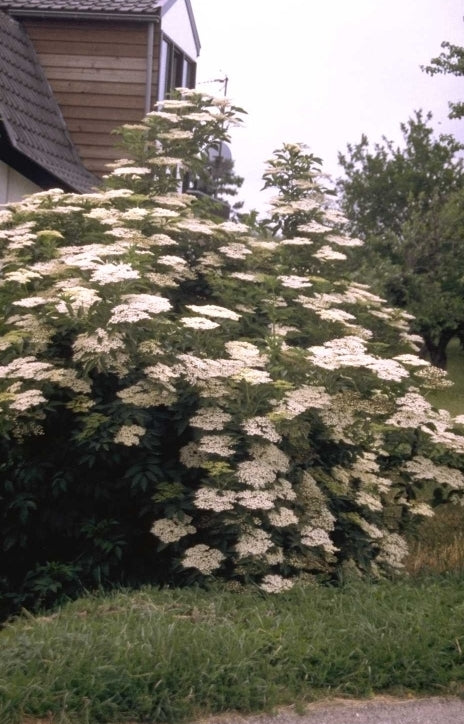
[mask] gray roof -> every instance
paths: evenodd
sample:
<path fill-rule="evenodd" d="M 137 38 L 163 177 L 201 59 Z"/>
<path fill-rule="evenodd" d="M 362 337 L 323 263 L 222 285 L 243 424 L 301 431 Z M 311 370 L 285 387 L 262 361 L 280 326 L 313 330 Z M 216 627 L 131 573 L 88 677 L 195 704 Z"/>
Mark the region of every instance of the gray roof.
<path fill-rule="evenodd" d="M 28 37 L 21 25 L 6 14 L 0 12 L 0 119 L 3 123 L 12 147 L 37 164 L 73 190 L 81 192 L 87 191 L 98 184 L 98 179 L 85 169 L 68 134 L 63 117 Z"/>
<path fill-rule="evenodd" d="M 43 12 L 103 14 L 140 15 L 152 15 L 157 13 L 160 7 L 166 4 L 167 0 L 1 0 L 0 7 L 14 15 L 19 14 Z"/>
<path fill-rule="evenodd" d="M 146 21 L 159 19 L 177 0 L 0 0 L 0 9 L 15 17 L 44 17 L 48 16 L 93 18 L 97 19 L 110 18 L 114 19 L 127 18 L 134 20 Z M 201 46 L 190 0 L 185 0 L 198 54 Z"/>

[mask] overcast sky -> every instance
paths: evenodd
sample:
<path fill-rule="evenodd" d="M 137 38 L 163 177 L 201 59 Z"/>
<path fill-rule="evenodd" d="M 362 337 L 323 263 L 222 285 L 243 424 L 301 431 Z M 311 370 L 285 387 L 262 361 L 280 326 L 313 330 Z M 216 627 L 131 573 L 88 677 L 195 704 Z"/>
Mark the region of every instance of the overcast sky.
<path fill-rule="evenodd" d="M 464 80 L 453 76 L 427 76 L 419 67 L 440 53 L 440 43 L 445 40 L 464 46 L 464 0 L 267 0 L 191 0 L 202 45 L 198 66 L 197 87 L 210 93 L 223 95 L 223 85 L 207 81 L 228 76 L 228 97 L 248 111 L 245 126 L 233 132 L 232 151 L 237 172 L 247 180 L 239 193 L 247 208 L 266 209 L 266 195 L 259 192 L 265 162 L 283 142 L 303 142 L 324 161 L 324 170 L 334 176 L 341 175 L 336 153 L 346 150 L 346 143 L 357 143 L 364 131 L 372 142 L 381 140 L 382 134 L 398 142 L 401 137 L 399 125 L 419 109 L 432 111 L 437 132 L 450 132 L 464 142 L 464 121 L 448 121 L 448 100 L 464 98 Z"/>

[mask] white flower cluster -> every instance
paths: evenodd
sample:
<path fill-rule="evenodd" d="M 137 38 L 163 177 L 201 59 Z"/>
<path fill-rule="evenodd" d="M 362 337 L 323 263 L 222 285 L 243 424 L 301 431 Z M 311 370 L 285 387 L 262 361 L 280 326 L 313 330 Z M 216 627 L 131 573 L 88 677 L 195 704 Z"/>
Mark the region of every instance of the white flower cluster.
<path fill-rule="evenodd" d="M 312 220 L 314 221 L 304 224 L 299 225 L 299 231 L 304 233 L 313 234 L 325 234 L 332 230 L 331 226 L 325 225 L 319 222 Z"/>
<path fill-rule="evenodd" d="M 243 367 L 243 363 L 235 360 L 202 358 L 189 354 L 179 354 L 178 358 L 183 375 L 191 384 L 195 384 L 203 380 L 210 380 L 214 378 L 228 378 L 240 371 Z"/>
<path fill-rule="evenodd" d="M 261 437 L 274 443 L 278 443 L 282 439 L 280 434 L 277 431 L 274 425 L 269 418 L 261 416 L 257 416 L 246 420 L 242 424 L 243 429 L 248 435 Z"/>
<path fill-rule="evenodd" d="M 277 278 L 282 282 L 282 286 L 294 289 L 298 289 L 312 286 L 312 282 L 307 277 L 294 275 L 281 275 Z"/>
<path fill-rule="evenodd" d="M 211 455 L 228 458 L 234 455 L 235 449 L 233 445 L 234 440 L 233 436 L 216 434 L 217 435 L 204 435 L 200 438 L 198 446 L 200 453 L 207 453 Z"/>
<path fill-rule="evenodd" d="M 343 310 L 338 308 L 332 308 L 328 309 L 322 309 L 318 311 L 318 315 L 322 320 L 336 322 L 343 324 L 350 323 L 356 319 L 354 315 Z"/>
<path fill-rule="evenodd" d="M 281 507 L 268 513 L 268 518 L 270 523 L 274 526 L 280 528 L 286 527 L 298 524 L 299 520 L 296 514 L 289 508 Z"/>
<path fill-rule="evenodd" d="M 241 281 L 254 282 L 257 280 L 257 275 L 249 272 L 233 272 L 230 276 L 237 279 Z"/>
<path fill-rule="evenodd" d="M 250 455 L 252 459 L 240 462 L 237 466 L 237 477 L 240 482 L 250 486 L 251 488 L 258 489 L 264 488 L 275 481 L 278 472 L 286 472 L 289 466 L 289 460 L 286 454 L 273 444 L 255 443 L 250 446 Z"/>
<path fill-rule="evenodd" d="M 187 308 L 196 313 L 208 317 L 230 319 L 236 321 L 240 319 L 241 315 L 231 310 L 215 305 L 187 305 Z"/>
<path fill-rule="evenodd" d="M 69 314 L 70 310 L 75 314 L 88 311 L 94 305 L 102 301 L 101 296 L 92 288 L 85 287 L 77 283 L 73 284 L 68 282 L 56 286 L 59 290 L 60 286 L 63 292 L 60 301 L 56 304 L 56 308 L 59 313 L 65 314 Z"/>
<path fill-rule="evenodd" d="M 174 388 L 168 385 L 156 385 L 152 380 L 145 380 L 118 391 L 116 396 L 120 399 L 127 405 L 143 408 L 155 407 L 163 405 L 170 405 L 176 400 L 176 394 Z"/>
<path fill-rule="evenodd" d="M 176 543 L 182 538 L 196 532 L 196 528 L 190 524 L 192 520 L 191 516 L 186 515 L 181 519 L 177 517 L 171 518 L 165 518 L 156 520 L 151 529 L 151 533 L 158 538 L 165 544 Z"/>
<path fill-rule="evenodd" d="M 273 490 L 277 498 L 284 500 L 289 501 L 295 500 L 297 497 L 296 493 L 291 483 L 287 480 L 283 478 L 278 478 L 277 483 L 273 486 Z"/>
<path fill-rule="evenodd" d="M 344 253 L 336 251 L 332 247 L 328 245 L 323 245 L 318 251 L 314 253 L 314 257 L 322 261 L 342 261 L 347 259 L 347 257 Z"/>
<path fill-rule="evenodd" d="M 182 257 L 174 255 L 163 255 L 158 258 L 158 263 L 167 266 L 174 268 L 172 269 L 183 271 L 183 269 L 186 265 L 186 261 Z"/>
<path fill-rule="evenodd" d="M 214 231 L 214 226 L 206 221 L 202 221 L 192 218 L 184 219 L 176 223 L 176 228 L 182 231 L 187 231 L 196 234 L 207 236 L 213 235 Z"/>
<path fill-rule="evenodd" d="M 422 369 L 417 372 L 417 377 L 421 379 L 422 386 L 425 388 L 436 389 L 442 389 L 453 386 L 453 381 L 448 376 L 447 372 L 431 365 L 427 365 Z"/>
<path fill-rule="evenodd" d="M 15 359 L 7 365 L 0 366 L 0 378 L 8 378 L 13 379 L 17 378 L 26 379 L 45 379 L 53 368 L 51 364 L 47 362 L 42 362 L 31 356 L 26 357 L 19 357 Z"/>
<path fill-rule="evenodd" d="M 305 385 L 289 392 L 285 394 L 284 398 L 280 404 L 276 407 L 276 412 L 281 414 L 288 419 L 294 418 L 309 409 L 323 409 L 331 404 L 332 398 L 322 386 L 315 386 Z"/>
<path fill-rule="evenodd" d="M 82 359 L 89 354 L 110 354 L 118 350 L 123 350 L 125 347 L 125 341 L 117 334 L 110 334 L 102 328 L 98 328 L 92 333 L 85 333 L 77 336 L 73 344 L 74 359 L 77 361 Z"/>
<path fill-rule="evenodd" d="M 132 425 L 123 425 L 116 434 L 114 438 L 114 443 L 121 444 L 127 446 L 135 446 L 139 445 L 141 437 L 145 434 L 146 430 L 145 428 L 139 425 L 134 424 Z"/>
<path fill-rule="evenodd" d="M 10 408 L 19 412 L 23 412 L 37 406 L 41 405 L 47 401 L 40 390 L 34 389 L 30 389 L 22 392 L 15 392 L 14 399 L 10 404 Z"/>
<path fill-rule="evenodd" d="M 50 300 L 45 297 L 39 296 L 32 296 L 34 297 L 23 298 L 12 303 L 14 304 L 12 305 L 27 308 L 33 308 L 42 305 L 47 304 Z"/>
<path fill-rule="evenodd" d="M 127 176 L 134 177 L 143 176 L 150 173 L 150 169 L 146 167 L 127 166 L 123 166 L 113 170 L 111 175 L 118 176 Z"/>
<path fill-rule="evenodd" d="M 236 500 L 239 505 L 249 510 L 269 510 L 273 509 L 275 505 L 276 495 L 274 490 L 246 490 L 236 494 Z"/>
<path fill-rule="evenodd" d="M 299 332 L 297 327 L 278 324 L 275 323 L 270 325 L 272 335 L 280 337 L 284 337 L 291 332 Z"/>
<path fill-rule="evenodd" d="M 453 423 L 451 415 L 446 410 L 433 410 L 431 405 L 418 391 L 411 391 L 396 400 L 398 410 L 385 422 L 395 427 L 420 429 L 427 434 L 432 441 L 440 445 L 444 445 L 460 454 L 464 454 L 464 436 L 456 434 L 450 430 Z"/>
<path fill-rule="evenodd" d="M 380 379 L 392 381 L 400 381 L 409 376 L 408 370 L 396 360 L 380 358 L 365 352 L 366 344 L 362 338 L 352 336 L 330 340 L 322 346 L 314 346 L 309 348 L 309 359 L 317 366 L 330 370 L 334 370 L 344 367 L 362 367 L 373 371 Z"/>
<path fill-rule="evenodd" d="M 452 489 L 464 489 L 464 475 L 460 470 L 444 465 L 437 465 L 431 460 L 422 456 L 416 456 L 402 466 L 402 469 L 408 472 L 413 478 L 421 480 L 432 480 L 438 485 L 443 485 Z"/>
<path fill-rule="evenodd" d="M 239 463 L 237 467 L 237 477 L 239 481 L 252 487 L 260 489 L 266 487 L 276 479 L 276 472 L 271 466 L 260 460 L 247 460 Z"/>
<path fill-rule="evenodd" d="M 36 279 L 41 277 L 40 273 L 34 270 L 25 268 L 21 268 L 11 272 L 6 273 L 4 277 L 6 281 L 19 283 L 20 284 L 26 284 L 33 279 Z"/>
<path fill-rule="evenodd" d="M 421 358 L 416 355 L 410 354 L 400 354 L 402 355 L 397 355 L 393 358 L 398 361 L 402 364 L 411 366 L 412 367 L 431 367 L 430 362 Z"/>
<path fill-rule="evenodd" d="M 222 430 L 227 423 L 232 420 L 232 415 L 224 411 L 217 407 L 206 407 L 199 410 L 194 416 L 190 418 L 190 425 L 207 431 Z"/>
<path fill-rule="evenodd" d="M 353 429 L 352 427 L 355 423 L 358 409 L 348 395 L 344 394 L 337 394 L 332 396 L 330 404 L 320 410 L 319 414 L 321 419 L 330 430 L 330 434 L 332 439 L 337 442 L 344 442 L 350 445 L 354 444 L 352 436 Z"/>
<path fill-rule="evenodd" d="M 108 324 L 132 323 L 147 319 L 151 319 L 152 314 L 159 314 L 167 311 L 171 309 L 171 304 L 168 299 L 157 295 L 141 294 L 132 294 L 122 296 L 123 303 L 115 306 L 112 310 L 112 314 L 109 320 Z"/>
<path fill-rule="evenodd" d="M 204 575 L 210 575 L 214 570 L 218 569 L 225 558 L 224 554 L 220 551 L 205 544 L 198 544 L 186 550 L 182 559 L 181 563 L 184 568 L 194 568 L 198 570 Z"/>
<path fill-rule="evenodd" d="M 363 245 L 365 243 L 361 240 L 356 238 L 333 234 L 329 234 L 326 238 L 328 242 L 344 247 L 358 247 Z"/>
<path fill-rule="evenodd" d="M 139 221 L 145 219 L 149 214 L 148 209 L 141 207 L 134 207 L 120 214 L 120 219 L 126 221 Z"/>
<path fill-rule="evenodd" d="M 120 262 L 122 263 L 107 263 L 99 265 L 91 275 L 91 281 L 97 282 L 98 284 L 103 285 L 115 283 L 128 280 L 129 279 L 136 279 L 140 278 L 140 273 L 129 264 Z"/>
<path fill-rule="evenodd" d="M 144 373 L 150 378 L 156 381 L 168 384 L 173 380 L 179 377 L 180 372 L 178 366 L 170 366 L 166 364 L 160 362 L 144 369 Z"/>
<path fill-rule="evenodd" d="M 245 527 L 243 532 L 235 546 L 235 550 L 240 558 L 251 556 L 261 556 L 267 552 L 273 545 L 270 534 L 260 528 Z"/>
<path fill-rule="evenodd" d="M 267 357 L 261 353 L 258 347 L 251 343 L 244 341 L 230 341 L 225 343 L 225 348 L 227 352 L 232 359 L 241 361 L 247 364 L 247 366 L 258 367 L 263 367 L 267 360 Z"/>
<path fill-rule="evenodd" d="M 245 245 L 241 243 L 230 243 L 226 246 L 219 247 L 219 251 L 227 257 L 234 259 L 244 259 L 247 255 L 251 254 L 251 250 Z"/>
<path fill-rule="evenodd" d="M 371 494 L 364 490 L 359 490 L 356 495 L 356 500 L 357 504 L 370 510 L 370 511 L 377 512 L 381 511 L 383 508 L 383 504 L 380 498 Z"/>
<path fill-rule="evenodd" d="M 396 533 L 391 533 L 380 540 L 380 551 L 376 561 L 386 563 L 391 568 L 396 569 L 400 569 L 404 567 L 404 560 L 408 553 L 408 546 L 406 541 L 403 537 Z"/>
<path fill-rule="evenodd" d="M 214 329 L 220 326 L 219 323 L 205 317 L 193 316 L 195 317 L 182 317 L 180 321 L 186 327 L 197 330 L 209 330 Z"/>
<path fill-rule="evenodd" d="M 244 367 L 234 374 L 233 378 L 236 380 L 242 380 L 251 385 L 255 385 L 266 384 L 272 382 L 272 378 L 268 371 L 263 370 Z"/>
<path fill-rule="evenodd" d="M 322 547 L 327 553 L 333 553 L 338 550 L 330 538 L 326 530 L 322 528 L 316 528 L 308 525 L 301 528 L 301 542 L 309 548 Z"/>
<path fill-rule="evenodd" d="M 207 454 L 200 452 L 198 444 L 192 441 L 193 442 L 188 443 L 180 449 L 179 458 L 181 463 L 188 468 L 200 468 L 207 462 Z"/>
<path fill-rule="evenodd" d="M 294 583 L 292 579 L 285 578 L 279 575 L 275 574 L 269 574 L 264 577 L 259 585 L 261 589 L 267 593 L 280 593 L 284 591 L 289 590 L 293 587 Z"/>
<path fill-rule="evenodd" d="M 292 237 L 294 238 L 284 239 L 280 242 L 282 246 L 294 246 L 299 247 L 312 245 L 314 243 L 310 239 L 303 237 Z"/>
<path fill-rule="evenodd" d="M 237 494 L 233 491 L 215 489 L 211 487 L 202 487 L 197 490 L 194 497 L 194 503 L 197 508 L 202 509 L 211 510 L 217 512 L 232 510 L 237 498 Z"/>

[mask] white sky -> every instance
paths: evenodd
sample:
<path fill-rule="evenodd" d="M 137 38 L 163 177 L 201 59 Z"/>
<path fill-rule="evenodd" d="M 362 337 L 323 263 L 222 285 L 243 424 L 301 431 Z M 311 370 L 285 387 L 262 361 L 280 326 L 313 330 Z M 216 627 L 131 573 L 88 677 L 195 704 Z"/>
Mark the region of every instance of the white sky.
<path fill-rule="evenodd" d="M 401 138 L 400 126 L 418 109 L 433 111 L 433 125 L 437 132 L 450 132 L 464 142 L 464 121 L 447 120 L 448 100 L 464 99 L 464 79 L 448 76 L 429 76 L 419 69 L 441 52 L 440 44 L 444 40 L 464 46 L 464 0 L 284 0 L 191 0 L 202 45 L 198 66 L 197 89 L 218 95 L 224 94 L 221 83 L 204 83 L 228 75 L 228 97 L 247 111 L 245 126 L 233 132 L 231 148 L 237 172 L 246 179 L 239 196 L 247 208 L 266 208 L 266 194 L 260 192 L 262 171 L 273 151 L 285 142 L 304 142 L 315 155 L 322 157 L 325 171 L 335 176 L 341 175 L 336 153 L 346 151 L 346 143 L 357 143 L 364 131 L 372 143 L 381 140 L 382 135 L 399 142 Z"/>

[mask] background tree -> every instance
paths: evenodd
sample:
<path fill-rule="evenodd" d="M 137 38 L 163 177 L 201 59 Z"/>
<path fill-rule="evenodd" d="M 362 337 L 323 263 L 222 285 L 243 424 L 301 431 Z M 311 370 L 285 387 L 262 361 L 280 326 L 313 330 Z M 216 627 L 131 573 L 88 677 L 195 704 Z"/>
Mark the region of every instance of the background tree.
<path fill-rule="evenodd" d="M 204 172 L 201 177 L 192 177 L 189 173 L 184 176 L 182 190 L 186 193 L 194 195 L 196 199 L 196 212 L 204 218 L 217 216 L 227 219 L 238 219 L 238 214 L 243 206 L 243 201 L 236 201 L 231 205 L 229 197 L 236 197 L 245 179 L 235 173 L 234 162 L 227 147 L 222 143 L 208 151 L 208 159 L 205 163 Z"/>
<path fill-rule="evenodd" d="M 394 304 L 405 308 L 415 315 L 414 328 L 423 337 L 425 348 L 432 362 L 441 367 L 446 367 L 446 346 L 453 335 L 460 335 L 464 321 L 463 283 L 464 269 L 463 219 L 459 209 L 464 183 L 463 163 L 460 157 L 461 145 L 450 135 L 434 136 L 430 125 L 431 115 L 418 112 L 406 123 L 402 124 L 403 146 L 399 147 L 385 138 L 372 149 L 365 135 L 357 145 L 348 145 L 347 154 L 339 154 L 339 161 L 345 173 L 338 183 L 343 210 L 349 221 L 349 230 L 367 242 L 357 259 L 356 272 L 360 278 L 367 279 Z"/>
<path fill-rule="evenodd" d="M 445 74 L 451 74 L 457 76 L 464 76 L 464 48 L 446 41 L 442 41 L 441 46 L 444 50 L 441 54 L 430 61 L 430 64 L 422 68 L 428 75 Z M 448 117 L 459 119 L 464 116 L 464 102 L 458 101 L 456 102 L 449 102 L 450 112 Z"/>

